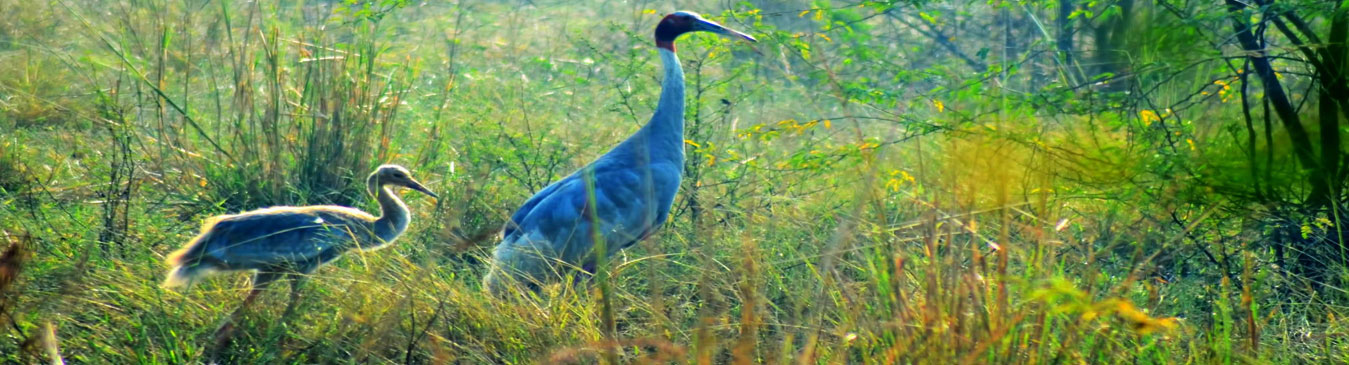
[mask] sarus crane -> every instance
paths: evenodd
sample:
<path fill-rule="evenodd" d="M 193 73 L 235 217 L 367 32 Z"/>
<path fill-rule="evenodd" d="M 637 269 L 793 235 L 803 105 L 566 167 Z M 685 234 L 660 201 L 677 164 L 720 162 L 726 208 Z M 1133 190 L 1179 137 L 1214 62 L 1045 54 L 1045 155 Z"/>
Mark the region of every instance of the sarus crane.
<path fill-rule="evenodd" d="M 503 231 L 502 241 L 497 245 L 483 285 L 489 293 L 501 296 L 516 287 L 536 291 L 543 285 L 572 273 L 574 278 L 594 272 L 598 254 L 606 258 L 652 235 L 667 219 L 682 177 L 685 158 L 683 137 L 685 100 L 684 74 L 675 52 L 675 40 L 683 34 L 701 31 L 711 32 L 755 42 L 755 38 L 706 19 L 694 12 L 680 11 L 665 16 L 655 28 L 654 36 L 665 74 L 658 103 L 649 122 L 627 139 L 594 161 L 566 177 L 547 186 L 528 199 L 510 218 Z M 596 252 L 595 232 L 601 237 L 605 252 Z"/>
<path fill-rule="evenodd" d="M 306 275 L 352 249 L 367 251 L 387 247 L 405 231 L 410 221 L 409 209 L 389 187 L 400 186 L 419 191 L 433 197 L 438 197 L 412 177 L 406 168 L 396 165 L 381 165 L 367 178 L 367 191 L 380 203 L 381 215 L 376 217 L 354 208 L 328 205 L 295 207 L 285 206 L 260 209 L 237 214 L 212 217 L 205 222 L 201 233 L 183 247 L 167 256 L 166 261 L 171 267 L 163 286 L 167 288 L 186 286 L 203 277 L 214 273 L 238 271 L 253 271 L 252 289 L 242 304 L 217 332 L 217 342 L 227 342 L 234 318 L 246 307 L 272 282 L 287 277 L 291 280 L 291 297 L 283 318 L 291 312 L 300 294 L 300 288 Z"/>

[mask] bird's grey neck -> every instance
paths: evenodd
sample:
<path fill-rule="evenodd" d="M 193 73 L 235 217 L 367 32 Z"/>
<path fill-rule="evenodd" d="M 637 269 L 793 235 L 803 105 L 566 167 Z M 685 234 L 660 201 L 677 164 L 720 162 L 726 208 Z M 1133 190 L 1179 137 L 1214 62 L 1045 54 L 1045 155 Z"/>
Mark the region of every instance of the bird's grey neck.
<path fill-rule="evenodd" d="M 410 220 L 410 215 L 406 206 L 387 186 L 380 184 L 377 189 L 377 194 L 376 198 L 381 208 L 381 215 L 374 224 L 375 235 L 380 242 L 373 242 L 369 245 L 361 248 L 366 249 L 371 249 L 391 243 L 406 230 Z"/>
<path fill-rule="evenodd" d="M 661 156 L 654 154 L 650 157 L 657 159 L 662 157 L 682 160 L 683 154 L 683 148 L 685 93 L 684 74 L 678 59 L 674 52 L 664 48 L 658 48 L 664 70 L 661 94 L 652 119 L 630 140 L 643 142 L 653 153 L 658 152 L 673 153 L 669 156 Z"/>

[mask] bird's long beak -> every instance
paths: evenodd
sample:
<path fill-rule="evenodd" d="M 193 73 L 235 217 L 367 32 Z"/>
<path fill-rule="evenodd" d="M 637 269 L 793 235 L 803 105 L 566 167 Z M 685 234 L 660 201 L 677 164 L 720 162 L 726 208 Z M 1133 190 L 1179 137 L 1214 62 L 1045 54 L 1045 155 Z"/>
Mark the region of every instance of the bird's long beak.
<path fill-rule="evenodd" d="M 438 195 L 432 192 L 427 188 L 420 183 L 414 180 L 415 181 L 409 181 L 406 186 L 411 189 L 424 193 L 434 198 L 438 199 Z"/>
<path fill-rule="evenodd" d="M 705 19 L 698 19 L 694 24 L 695 29 L 729 36 L 735 38 L 739 38 L 749 42 L 757 42 L 757 39 L 749 35 L 723 26 L 713 21 Z"/>

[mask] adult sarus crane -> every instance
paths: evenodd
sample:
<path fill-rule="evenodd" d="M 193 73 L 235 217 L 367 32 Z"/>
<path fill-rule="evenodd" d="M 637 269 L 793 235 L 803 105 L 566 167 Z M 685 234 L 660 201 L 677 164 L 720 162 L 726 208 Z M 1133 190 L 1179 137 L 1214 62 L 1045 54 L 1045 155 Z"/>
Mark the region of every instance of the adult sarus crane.
<path fill-rule="evenodd" d="M 502 241 L 494 249 L 492 262 L 484 279 L 484 288 L 499 297 L 515 286 L 537 291 L 540 285 L 559 278 L 570 272 L 580 274 L 594 272 L 597 255 L 608 257 L 648 237 L 666 221 L 681 180 L 685 156 L 683 139 L 685 94 L 684 74 L 675 52 L 674 40 L 683 34 L 704 31 L 755 41 L 753 37 L 725 27 L 691 12 L 681 11 L 666 15 L 653 32 L 665 73 L 658 103 L 651 120 L 633 135 L 588 165 L 537 192 L 514 213 L 504 229 Z M 595 252 L 595 231 L 603 240 L 605 252 Z"/>
<path fill-rule="evenodd" d="M 206 221 L 200 234 L 182 248 L 167 256 L 166 261 L 171 267 L 163 286 L 169 288 L 189 285 L 201 277 L 219 272 L 240 271 L 254 271 L 251 290 L 240 307 L 217 332 L 217 342 L 227 342 L 233 319 L 246 307 L 272 282 L 287 276 L 291 279 L 291 298 L 286 310 L 287 315 L 294 307 L 303 279 L 322 265 L 334 260 L 350 249 L 366 251 L 387 247 L 405 231 L 410 221 L 410 214 L 406 206 L 388 186 L 402 186 L 438 197 L 412 177 L 406 168 L 395 165 L 382 165 L 367 178 L 367 191 L 380 203 L 381 215 L 377 217 L 351 207 L 335 206 L 273 207 L 236 214 L 213 217 Z"/>

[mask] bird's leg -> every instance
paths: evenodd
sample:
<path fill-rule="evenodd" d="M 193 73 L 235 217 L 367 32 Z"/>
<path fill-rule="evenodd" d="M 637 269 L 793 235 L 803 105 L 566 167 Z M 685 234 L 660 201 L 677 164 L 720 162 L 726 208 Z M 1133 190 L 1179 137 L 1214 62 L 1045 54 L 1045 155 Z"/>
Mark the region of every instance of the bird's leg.
<path fill-rule="evenodd" d="M 212 353 L 218 353 L 228 345 L 232 338 L 236 322 L 238 322 L 243 313 L 252 303 L 261 292 L 262 288 L 253 288 L 239 307 L 224 319 L 214 334 L 215 351 Z"/>
<path fill-rule="evenodd" d="M 254 276 L 252 289 L 238 308 L 225 318 L 214 334 L 214 346 L 212 350 L 208 355 L 208 363 L 214 363 L 219 361 L 218 357 L 229 344 L 231 342 L 236 325 L 242 315 L 252 304 L 271 282 L 279 278 L 281 274 L 270 272 L 259 272 Z"/>
<path fill-rule="evenodd" d="M 291 287 L 290 300 L 285 310 L 282 315 L 282 321 L 284 321 L 292 315 L 297 304 L 300 300 L 302 287 L 307 278 L 307 275 L 300 273 L 294 273 L 289 276 L 291 283 Z"/>
<path fill-rule="evenodd" d="M 286 307 L 278 321 L 278 326 L 273 327 L 276 332 L 271 335 L 272 338 L 281 338 L 279 348 L 286 348 L 290 347 L 290 337 L 283 334 L 287 332 L 287 322 L 294 313 L 301 298 L 302 288 L 305 281 L 306 281 L 307 275 L 301 272 L 295 272 L 288 275 L 290 281 L 291 289 L 289 301 Z"/>
<path fill-rule="evenodd" d="M 582 270 L 571 270 L 573 271 L 570 276 L 570 288 L 573 290 L 584 290 L 585 286 L 594 280 L 593 269 L 587 269 L 583 268 Z"/>

